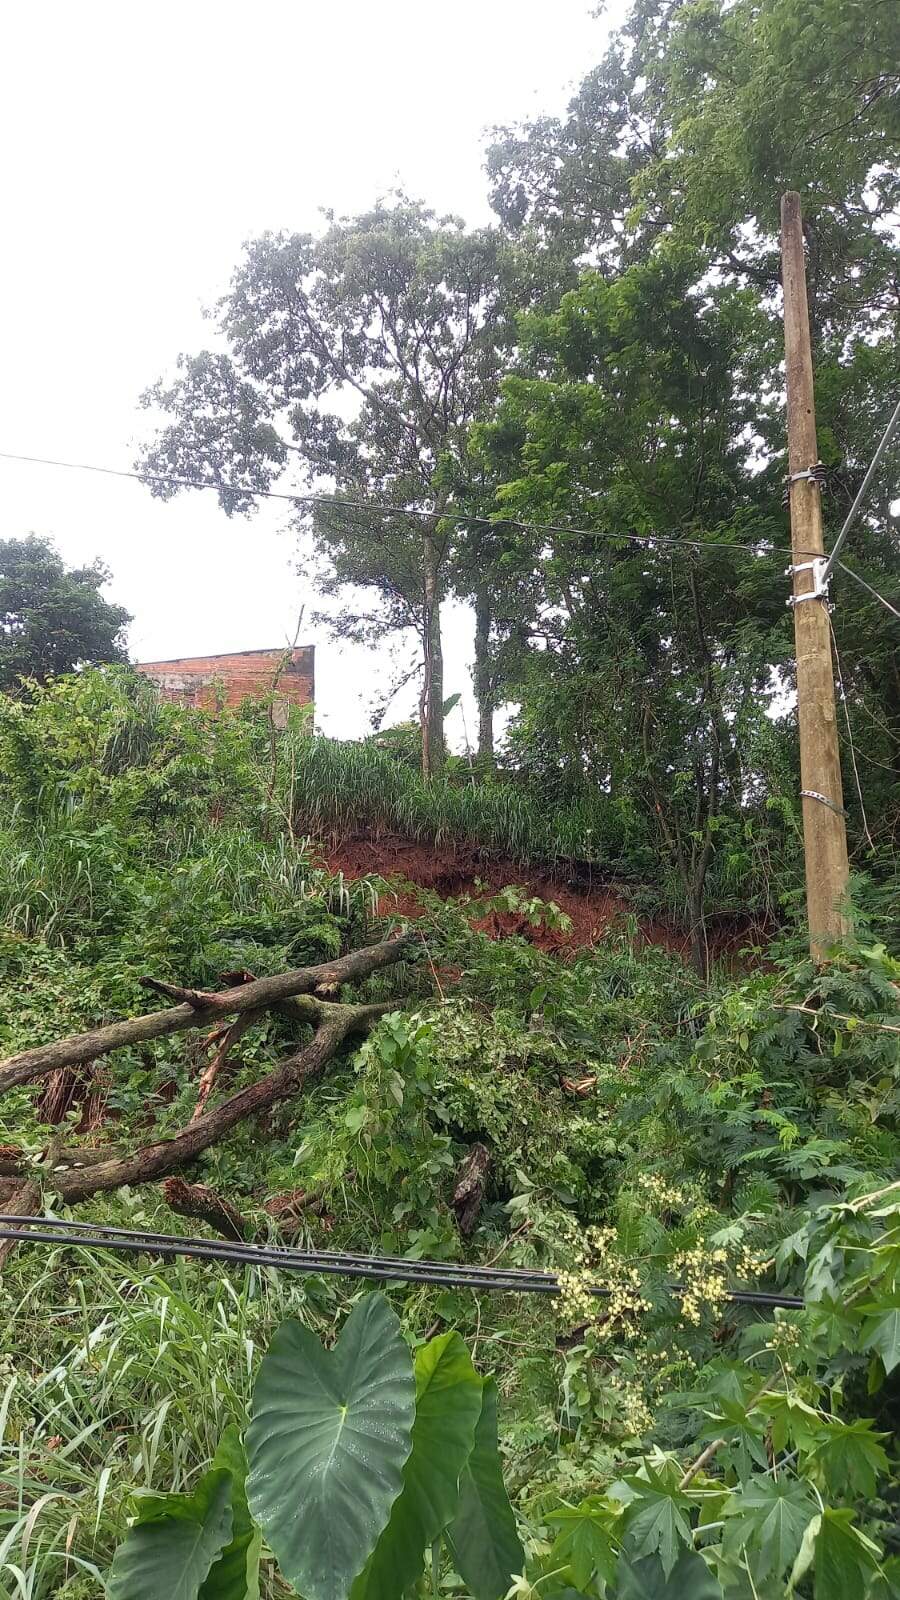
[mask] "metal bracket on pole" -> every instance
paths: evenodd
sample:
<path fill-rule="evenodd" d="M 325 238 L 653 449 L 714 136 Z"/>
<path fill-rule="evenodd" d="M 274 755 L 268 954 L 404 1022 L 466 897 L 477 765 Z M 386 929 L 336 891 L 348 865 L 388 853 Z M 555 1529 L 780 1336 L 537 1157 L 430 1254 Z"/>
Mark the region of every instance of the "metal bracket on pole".
<path fill-rule="evenodd" d="M 843 817 L 847 817 L 848 813 L 843 806 L 839 806 L 834 802 L 824 795 L 816 791 L 812 790 L 802 789 L 800 793 L 801 798 L 809 798 L 817 801 L 823 804 L 831 810 L 837 815 Z"/>
<path fill-rule="evenodd" d="M 797 572 L 808 571 L 812 572 L 813 584 L 809 591 L 799 595 L 791 595 L 785 603 L 791 607 L 808 600 L 828 600 L 828 579 L 826 574 L 827 560 L 823 555 L 804 562 L 794 564 L 785 569 L 785 575 L 792 576 Z"/>
<path fill-rule="evenodd" d="M 795 482 L 802 481 L 810 481 L 816 484 L 823 493 L 826 487 L 828 470 L 824 463 L 818 461 L 814 466 L 788 475 L 783 479 L 784 487 L 782 497 L 782 505 L 788 507 L 790 500 L 790 489 Z"/>

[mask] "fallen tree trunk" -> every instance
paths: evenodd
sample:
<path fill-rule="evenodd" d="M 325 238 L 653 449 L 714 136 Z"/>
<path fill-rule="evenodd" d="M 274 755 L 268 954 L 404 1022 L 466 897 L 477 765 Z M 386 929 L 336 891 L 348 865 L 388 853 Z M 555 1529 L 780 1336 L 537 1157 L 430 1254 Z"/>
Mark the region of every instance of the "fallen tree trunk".
<path fill-rule="evenodd" d="M 55 1136 L 36 1169 L 16 1146 L 0 1146 L 0 1175 L 16 1180 L 4 1207 L 10 1213 L 25 1215 L 39 1207 L 44 1180 L 65 1205 L 77 1204 L 94 1194 L 166 1177 L 196 1158 L 241 1122 L 270 1110 L 319 1076 L 350 1034 L 368 1032 L 393 1003 L 346 1003 L 320 998 L 403 958 L 414 939 L 408 933 L 324 964 L 247 983 L 239 973 L 240 983 L 219 993 L 186 990 L 148 979 L 150 985 L 182 1000 L 175 1008 L 98 1029 L 15 1056 L 0 1067 L 0 1091 L 78 1065 L 125 1044 L 201 1026 L 222 1017 L 237 1014 L 237 1020 L 222 1031 L 220 1048 L 201 1084 L 201 1099 L 189 1123 L 126 1154 L 115 1147 L 63 1149 L 60 1136 Z M 269 1008 L 315 1030 L 311 1038 L 263 1076 L 209 1110 L 204 1103 L 229 1049 L 248 1025 Z M 166 1199 L 189 1215 L 202 1215 L 218 1230 L 243 1238 L 244 1221 L 233 1207 L 204 1186 L 172 1182 Z M 0 1266 L 10 1251 L 5 1245 L 0 1252 Z"/>
<path fill-rule="evenodd" d="M 486 1146 L 479 1142 L 473 1145 L 460 1167 L 451 1203 L 456 1216 L 460 1234 L 466 1239 L 473 1233 L 482 1204 L 490 1166 L 490 1154 Z"/>
<path fill-rule="evenodd" d="M 322 1024 L 307 1045 L 284 1060 L 274 1071 L 166 1137 L 146 1145 L 129 1155 L 85 1168 L 76 1168 L 54 1173 L 53 1188 L 67 1204 L 77 1203 L 95 1193 L 149 1181 L 169 1174 L 197 1157 L 240 1122 L 266 1111 L 318 1076 L 349 1034 L 368 1031 L 388 1008 L 380 1005 L 330 1005 L 328 1021 Z"/>
<path fill-rule="evenodd" d="M 172 1009 L 150 1013 L 53 1042 L 19 1054 L 0 1064 L 0 1093 L 41 1078 L 60 1068 L 76 1066 L 128 1045 L 215 1023 L 222 1017 L 250 1010 L 269 1009 L 290 998 L 292 1017 L 318 1026 L 333 1007 L 315 995 L 336 994 L 342 985 L 364 979 L 376 971 L 401 959 L 415 941 L 414 933 L 407 933 L 359 950 L 333 961 L 272 976 L 218 992 L 188 990 L 153 979 L 141 980 L 150 988 L 183 1001 Z"/>

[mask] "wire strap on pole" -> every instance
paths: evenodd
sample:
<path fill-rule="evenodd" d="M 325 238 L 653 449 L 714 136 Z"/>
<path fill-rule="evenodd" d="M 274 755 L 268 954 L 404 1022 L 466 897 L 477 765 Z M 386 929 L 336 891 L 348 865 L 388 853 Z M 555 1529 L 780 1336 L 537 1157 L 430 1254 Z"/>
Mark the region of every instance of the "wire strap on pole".
<path fill-rule="evenodd" d="M 555 1272 L 513 1268 L 507 1269 L 398 1257 L 306 1250 L 284 1246 L 208 1240 L 45 1217 L 0 1214 L 0 1239 L 23 1243 L 187 1257 L 235 1264 L 387 1282 L 398 1282 L 499 1292 L 557 1294 L 561 1291 Z M 745 1289 L 730 1290 L 725 1298 L 732 1303 L 765 1308 L 802 1309 L 805 1301 L 799 1297 Z M 668 1283 L 665 1288 L 674 1295 L 683 1294 L 685 1286 L 680 1283 Z M 605 1299 L 612 1291 L 598 1284 L 590 1292 Z"/>

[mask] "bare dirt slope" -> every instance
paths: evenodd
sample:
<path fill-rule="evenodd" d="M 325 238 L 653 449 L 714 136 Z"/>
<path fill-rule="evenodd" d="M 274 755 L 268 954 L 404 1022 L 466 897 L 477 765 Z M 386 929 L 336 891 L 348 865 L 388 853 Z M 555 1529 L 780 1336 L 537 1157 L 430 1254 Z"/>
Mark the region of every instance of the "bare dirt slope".
<path fill-rule="evenodd" d="M 563 869 L 556 872 L 524 867 L 513 860 L 455 846 L 433 847 L 386 835 L 378 838 L 352 837 L 327 851 L 327 866 L 350 879 L 371 875 L 400 880 L 391 894 L 383 896 L 380 909 L 386 914 L 393 910 L 414 918 L 423 909 L 409 885 L 431 891 L 444 898 L 470 896 L 477 901 L 509 885 L 517 885 L 529 895 L 553 902 L 570 918 L 570 932 L 530 924 L 523 916 L 493 911 L 473 917 L 474 925 L 496 937 L 517 933 L 543 948 L 565 952 L 595 945 L 629 924 L 644 943 L 658 945 L 685 956 L 691 943 L 687 932 L 645 916 L 635 916 L 633 897 L 626 886 L 594 881 L 580 868 L 577 881 Z M 712 918 L 707 931 L 712 951 L 716 955 L 733 953 L 753 936 L 749 920 Z"/>

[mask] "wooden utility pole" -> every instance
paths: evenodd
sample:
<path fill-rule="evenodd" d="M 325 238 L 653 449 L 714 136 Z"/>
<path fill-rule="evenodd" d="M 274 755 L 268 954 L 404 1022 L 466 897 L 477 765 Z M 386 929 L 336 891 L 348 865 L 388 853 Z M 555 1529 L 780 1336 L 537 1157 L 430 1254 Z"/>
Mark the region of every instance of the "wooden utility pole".
<path fill-rule="evenodd" d="M 807 907 L 811 953 L 815 961 L 824 961 L 829 948 L 848 931 L 844 905 L 849 873 L 836 716 L 836 707 L 827 594 L 818 598 L 819 578 L 824 559 L 821 487 L 812 471 L 818 463 L 811 349 L 800 195 L 792 191 L 783 196 L 781 206 L 790 512 L 793 571 L 793 595 Z"/>

